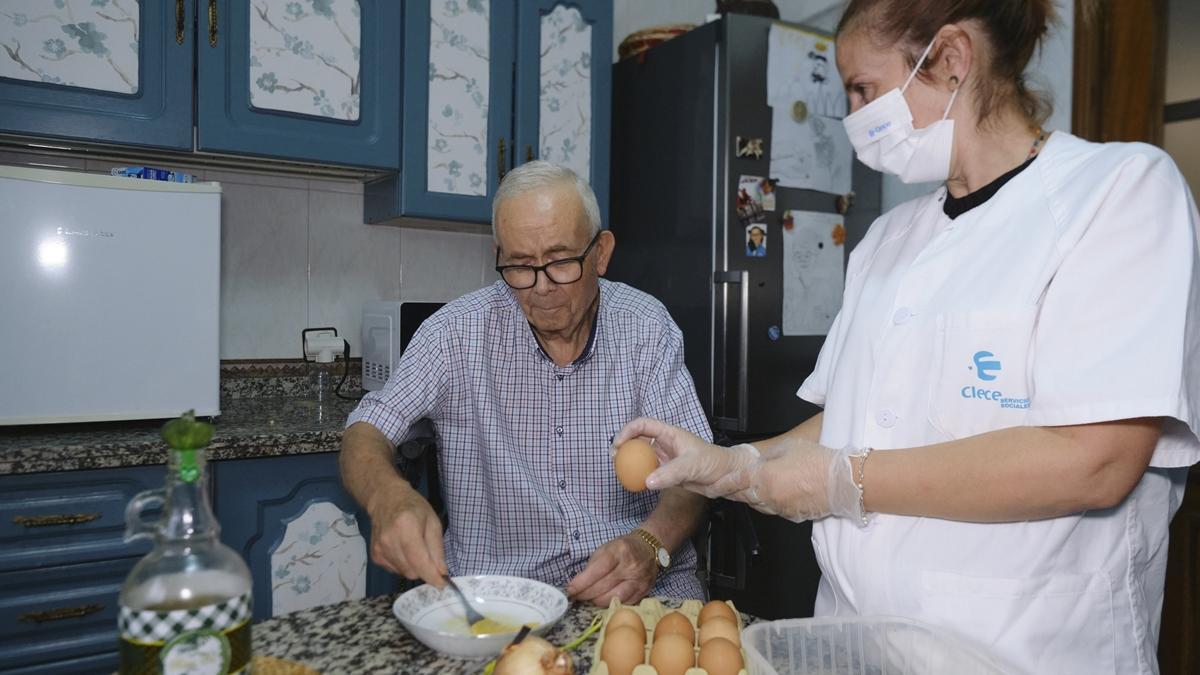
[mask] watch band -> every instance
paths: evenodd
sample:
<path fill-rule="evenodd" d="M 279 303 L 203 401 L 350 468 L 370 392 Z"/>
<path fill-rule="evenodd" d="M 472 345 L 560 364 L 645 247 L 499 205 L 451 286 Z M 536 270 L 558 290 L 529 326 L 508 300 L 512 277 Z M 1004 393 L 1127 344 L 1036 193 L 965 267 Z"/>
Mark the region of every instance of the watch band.
<path fill-rule="evenodd" d="M 655 562 L 660 571 L 664 571 L 670 566 L 670 554 L 660 540 L 651 533 L 641 528 L 637 528 L 631 533 L 646 542 L 651 547 Z"/>

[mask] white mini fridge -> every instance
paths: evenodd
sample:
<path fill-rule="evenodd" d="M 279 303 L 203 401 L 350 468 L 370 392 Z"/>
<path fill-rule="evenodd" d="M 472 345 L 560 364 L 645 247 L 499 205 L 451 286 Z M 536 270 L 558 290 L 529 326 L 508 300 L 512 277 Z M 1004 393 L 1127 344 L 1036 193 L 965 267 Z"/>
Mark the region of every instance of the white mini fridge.
<path fill-rule="evenodd" d="M 198 416 L 219 415 L 220 185 L 213 183 L 184 184 L 69 172 L 0 166 L 0 335 L 0 425 L 170 418 L 193 408 Z"/>

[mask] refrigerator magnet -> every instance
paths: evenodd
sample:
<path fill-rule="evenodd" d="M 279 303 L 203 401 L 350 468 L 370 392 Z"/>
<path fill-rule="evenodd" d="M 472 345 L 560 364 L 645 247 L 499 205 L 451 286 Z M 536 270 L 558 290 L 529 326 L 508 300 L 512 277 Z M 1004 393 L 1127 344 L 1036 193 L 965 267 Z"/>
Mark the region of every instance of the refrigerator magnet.
<path fill-rule="evenodd" d="M 739 179 L 738 189 L 735 201 L 739 221 L 745 226 L 761 221 L 764 215 L 765 207 L 765 195 L 763 191 L 763 184 L 769 185 L 769 181 L 761 177 L 742 175 Z M 774 206 L 774 194 L 772 189 L 771 195 L 772 211 Z"/>
<path fill-rule="evenodd" d="M 764 153 L 763 142 L 762 138 L 754 138 L 735 136 L 735 149 L 737 158 L 748 157 L 753 157 L 756 159 L 760 159 Z"/>
<path fill-rule="evenodd" d="M 768 339 L 771 341 L 777 341 L 781 338 L 782 334 L 780 327 L 777 325 L 772 325 L 768 328 L 767 333 Z"/>
<path fill-rule="evenodd" d="M 767 253 L 767 225 L 759 222 L 746 227 L 746 257 L 766 257 Z"/>
<path fill-rule="evenodd" d="M 762 206 L 764 210 L 774 212 L 776 209 L 776 204 L 775 181 L 769 178 L 762 178 L 760 181 L 760 187 L 762 194 Z"/>

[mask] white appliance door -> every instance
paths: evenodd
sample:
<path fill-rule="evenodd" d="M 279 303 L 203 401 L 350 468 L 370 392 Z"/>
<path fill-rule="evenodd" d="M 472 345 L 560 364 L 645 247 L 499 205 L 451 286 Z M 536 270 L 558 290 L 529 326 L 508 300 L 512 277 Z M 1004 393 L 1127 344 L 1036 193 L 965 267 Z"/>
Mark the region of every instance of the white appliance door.
<path fill-rule="evenodd" d="M 4 239 L 0 250 L 0 402 L 0 425 L 173 417 L 193 407 L 199 416 L 219 414 L 219 315 L 220 187 L 215 184 L 174 184 L 62 172 L 0 167 L 0 231 Z"/>

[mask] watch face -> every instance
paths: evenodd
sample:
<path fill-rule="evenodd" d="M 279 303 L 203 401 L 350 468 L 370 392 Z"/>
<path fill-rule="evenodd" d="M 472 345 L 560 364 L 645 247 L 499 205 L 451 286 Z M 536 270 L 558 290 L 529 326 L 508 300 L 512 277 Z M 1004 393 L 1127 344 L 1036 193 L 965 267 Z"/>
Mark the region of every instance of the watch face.
<path fill-rule="evenodd" d="M 657 559 L 660 566 L 664 568 L 669 567 L 670 563 L 670 554 L 665 548 L 661 547 L 657 549 Z"/>

